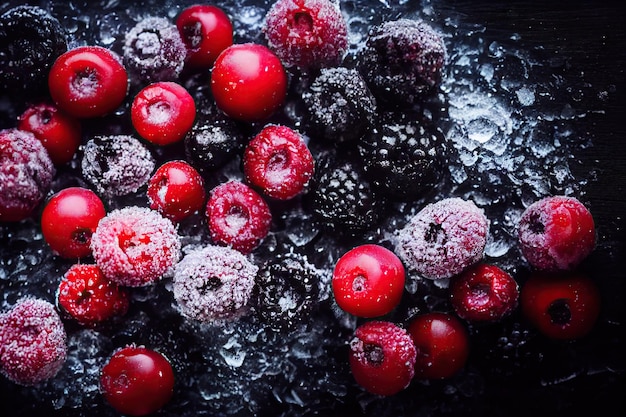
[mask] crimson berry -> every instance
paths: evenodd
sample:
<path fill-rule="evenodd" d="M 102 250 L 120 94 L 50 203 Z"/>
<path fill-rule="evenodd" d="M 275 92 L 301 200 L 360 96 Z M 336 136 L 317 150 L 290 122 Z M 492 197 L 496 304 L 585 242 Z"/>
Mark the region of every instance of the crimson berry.
<path fill-rule="evenodd" d="M 413 378 L 415 370 L 416 349 L 411 337 L 405 330 L 390 322 L 380 321 L 371 321 L 360 326 L 356 329 L 354 337 L 350 342 L 350 352 L 349 361 L 352 373 L 357 383 L 369 392 L 374 394 L 387 396 L 395 394 L 407 387 Z"/>
<path fill-rule="evenodd" d="M 149 180 L 147 192 L 151 208 L 158 211 L 164 216 L 173 221 L 177 222 L 202 209 L 206 199 L 206 194 L 203 180 L 199 173 L 190 165 L 184 161 L 171 161 L 162 165 Z"/>
<path fill-rule="evenodd" d="M 133 125 L 140 136 L 152 143 L 159 145 L 165 145 L 177 142 L 183 138 L 192 127 L 196 116 L 196 106 L 193 98 L 185 88 L 175 82 L 159 82 L 150 85 L 141 90 L 136 96 L 131 107 L 131 117 Z"/>
<path fill-rule="evenodd" d="M 221 9 L 215 6 L 209 5 L 193 5 L 183 10 L 176 20 L 176 25 L 183 40 L 187 48 L 186 64 L 195 68 L 211 68 L 219 54 L 225 49 L 233 44 L 233 29 L 231 21 L 227 14 Z"/>
<path fill-rule="evenodd" d="M 97 46 L 81 46 L 67 52 L 58 57 L 51 69 L 49 75 L 49 92 L 56 104 L 67 113 L 75 117 L 86 118 L 102 116 L 113 111 L 122 103 L 126 96 L 128 88 L 128 76 L 119 56 L 106 48 Z"/>
<path fill-rule="evenodd" d="M 248 182 L 259 188 L 270 197 L 282 200 L 290 199 L 302 192 L 313 174 L 314 162 L 311 153 L 299 133 L 285 126 L 270 125 L 265 128 L 249 142 L 244 152 L 243 165 L 244 173 Z"/>
<path fill-rule="evenodd" d="M 81 324 L 87 326 L 91 326 L 115 316 L 121 316 L 127 312 L 129 305 L 129 299 L 127 291 L 106 278 L 97 265 L 75 264 L 65 274 L 58 287 L 57 298 L 58 305 Z"/>
<path fill-rule="evenodd" d="M 18 127 L 19 129 L 32 132 L 42 143 L 46 149 L 52 161 L 56 165 L 61 165 L 70 161 L 76 152 L 81 141 L 81 125 L 78 120 L 66 114 L 54 105 L 46 103 L 40 103 L 27 108 L 19 118 Z"/>
<path fill-rule="evenodd" d="M 271 222 L 271 213 L 269 207 L 263 198 L 248 186 L 238 181 L 230 181 L 214 188 L 211 192 L 206 208 L 209 229 L 212 240 L 216 243 L 229 246 L 244 253 L 250 252 L 259 245 L 262 239 L 268 234 Z"/>
<path fill-rule="evenodd" d="M 424 379 L 441 379 L 451 377 L 464 367 L 469 354 L 469 340 L 467 332 L 462 323 L 452 315 L 436 312 L 420 314 L 412 319 L 408 327 L 408 331 L 415 344 L 417 353 L 415 367 L 416 373 L 414 377 Z"/>
<path fill-rule="evenodd" d="M 91 190 L 79 187 L 71 187 L 60 191 L 50 198 L 42 213 L 41 226 L 44 239 L 55 253 L 64 258 L 79 258 L 89 256 L 91 252 L 90 245 L 92 236 L 100 220 L 106 215 L 105 208 L 100 198 Z"/>
<path fill-rule="evenodd" d="M 357 247 L 344 254 L 337 262 L 332 277 L 332 287 L 336 302 L 346 312 L 361 317 L 375 317 L 384 315 L 392 311 L 399 303 L 402 296 L 405 282 L 405 272 L 402 263 L 394 253 L 384 247 L 372 244 L 366 244 Z"/>
<path fill-rule="evenodd" d="M 108 403 L 120 413 L 136 416 L 143 416 L 157 411 L 167 404 L 173 395 L 174 379 L 174 373 L 171 365 L 167 358 L 158 352 L 141 346 L 128 346 L 115 352 L 102 369 L 100 380 L 101 390 Z"/>
<path fill-rule="evenodd" d="M 578 272 L 558 274 L 536 273 L 526 282 L 521 291 L 521 308 L 524 315 L 542 333 L 550 338 L 557 339 L 576 339 L 584 336 L 590 332 L 598 318 L 601 304 L 599 290 L 593 281 L 588 277 Z"/>
<path fill-rule="evenodd" d="M 472 321 L 495 322 L 510 314 L 517 305 L 519 293 L 517 282 L 506 272 L 494 265 L 477 264 L 454 278 L 450 283 L 451 302 L 456 312 L 461 318 Z"/>
<path fill-rule="evenodd" d="M 227 115 L 232 118 L 250 122 L 266 119 L 281 106 L 286 96 L 287 88 L 287 76 L 279 58 L 266 47 L 258 44 L 249 43 L 230 46 L 219 55 L 212 70 L 211 89 L 217 106 Z"/>

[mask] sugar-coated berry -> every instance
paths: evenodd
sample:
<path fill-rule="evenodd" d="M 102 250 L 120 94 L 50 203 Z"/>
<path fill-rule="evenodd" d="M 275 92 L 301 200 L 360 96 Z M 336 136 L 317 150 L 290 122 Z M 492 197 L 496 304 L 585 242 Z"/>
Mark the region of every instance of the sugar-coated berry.
<path fill-rule="evenodd" d="M 135 287 L 148 285 L 162 278 L 164 274 L 170 271 L 179 259 L 181 246 L 180 240 L 176 228 L 172 222 L 155 211 L 147 208 L 130 206 L 109 213 L 100 221 L 92 237 L 91 247 L 96 264 L 101 268 L 107 278 L 115 282 L 119 285 Z"/>
<path fill-rule="evenodd" d="M 211 83 L 211 89 L 217 105 L 225 114 L 232 118 L 248 122 L 264 120 L 274 113 L 283 104 L 287 90 L 287 76 L 279 58 L 266 47 L 259 44 L 248 43 L 233 45 L 224 50 L 218 57 L 212 70 Z"/>
<path fill-rule="evenodd" d="M 30 298 L 20 299 L 9 311 L 0 314 L 0 372 L 16 384 L 27 386 L 35 385 L 56 375 L 63 365 L 67 356 L 66 333 L 62 322 L 54 306 L 45 300 Z"/>
<path fill-rule="evenodd" d="M 133 416 L 141 416 L 153 413 L 161 409 L 169 402 L 173 395 L 175 379 L 174 372 L 168 359 L 160 353 L 142 346 L 127 346 L 115 352 L 103 367 L 100 378 L 100 385 L 103 396 L 110 405 L 120 413 Z"/>
<path fill-rule="evenodd" d="M 290 199 L 303 192 L 313 173 L 314 167 L 313 157 L 301 135 L 289 127 L 276 125 L 267 125 L 246 146 L 243 159 L 243 167 L 246 180 L 254 186 L 259 188 L 267 196 L 281 200 Z"/>
<path fill-rule="evenodd" d="M 91 255 L 91 237 L 100 221 L 106 214 L 104 205 L 98 196 L 91 190 L 80 187 L 71 187 L 62 190 L 52 196 L 43 209 L 41 220 L 42 233 L 45 241 L 55 253 L 64 258 L 81 258 Z"/>
<path fill-rule="evenodd" d="M 404 329 L 390 322 L 382 321 L 371 321 L 363 324 L 356 329 L 354 337 L 350 342 L 350 349 L 349 360 L 351 371 L 357 383 L 370 393 L 386 396 L 393 395 L 404 389 L 410 384 L 415 372 L 416 349 L 411 337 Z"/>
<path fill-rule="evenodd" d="M 573 197 L 559 196 L 551 196 L 537 201 L 529 206 L 521 216 L 518 227 L 518 235 L 523 255 L 532 266 L 540 270 L 554 271 L 559 270 L 571 270 L 582 262 L 593 250 L 595 246 L 596 236 L 594 221 L 590 212 L 580 201 Z"/>
<path fill-rule="evenodd" d="M 399 258 L 391 251 L 381 246 L 372 244 L 365 244 L 352 249 L 343 255 L 336 263 L 332 277 L 332 288 L 335 299 L 340 308 L 349 313 L 361 317 L 378 317 L 389 313 L 399 304 L 404 290 L 405 278 L 404 268 Z"/>
<path fill-rule="evenodd" d="M 184 139 L 184 143 L 186 160 L 200 172 L 205 173 L 213 171 L 223 166 L 235 157 L 244 146 L 248 138 L 244 137 L 240 130 L 234 121 L 226 116 L 220 117 L 209 117 L 199 114 L 198 120 Z"/>
<path fill-rule="evenodd" d="M 128 87 L 128 76 L 119 56 L 110 50 L 99 46 L 81 46 L 64 53 L 57 58 L 50 71 L 48 81 L 50 95 L 59 108 L 71 115 L 80 118 L 91 118 L 105 115 L 112 112 L 121 105 L 127 95 Z"/>
<path fill-rule="evenodd" d="M 231 21 L 227 14 L 221 8 L 211 5 L 196 4 L 185 8 L 176 19 L 176 25 L 183 40 L 187 48 L 186 65 L 193 68 L 199 68 L 210 69 L 221 52 L 225 49 L 233 44 L 233 29 Z"/>

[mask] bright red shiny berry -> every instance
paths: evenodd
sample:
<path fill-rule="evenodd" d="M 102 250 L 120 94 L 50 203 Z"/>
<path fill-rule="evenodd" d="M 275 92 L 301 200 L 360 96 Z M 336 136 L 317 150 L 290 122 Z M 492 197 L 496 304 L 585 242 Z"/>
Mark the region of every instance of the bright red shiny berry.
<path fill-rule="evenodd" d="M 48 81 L 50 94 L 57 105 L 67 113 L 75 117 L 86 118 L 102 116 L 112 112 L 122 103 L 126 96 L 128 89 L 128 76 L 119 56 L 113 52 L 105 48 L 97 46 L 81 46 L 67 52 L 58 57 L 50 70 Z"/>
<path fill-rule="evenodd" d="M 129 299 L 127 291 L 106 278 L 100 269 L 96 265 L 82 264 L 74 264 L 65 274 L 59 285 L 57 293 L 57 302 L 60 307 L 82 325 L 93 326 L 112 317 L 125 314 L 129 306 Z"/>
<path fill-rule="evenodd" d="M 539 331 L 550 338 L 557 339 L 576 339 L 584 336 L 590 332 L 598 318 L 601 304 L 599 291 L 593 280 L 579 272 L 571 273 L 558 274 L 536 273 L 526 282 L 521 291 L 521 308 L 524 315 Z"/>
<path fill-rule="evenodd" d="M 469 354 L 469 340 L 467 331 L 461 322 L 452 315 L 435 312 L 415 316 L 411 321 L 408 327 L 408 331 L 414 341 L 416 348 L 415 378 L 426 379 L 441 379 L 451 377 L 464 367 Z"/>
<path fill-rule="evenodd" d="M 106 215 L 105 208 L 100 198 L 91 190 L 79 187 L 71 187 L 60 191 L 50 198 L 42 213 L 41 226 L 44 239 L 55 253 L 64 258 L 81 258 L 91 255 L 91 236 L 95 231 L 99 221 Z"/>
<path fill-rule="evenodd" d="M 150 142 L 159 145 L 167 145 L 181 140 L 193 126 L 196 114 L 196 106 L 193 98 L 185 88 L 175 82 L 159 82 L 150 85 L 141 90 L 136 96 L 131 107 L 131 117 L 133 125 L 139 135 Z"/>
<path fill-rule="evenodd" d="M 282 104 L 286 96 L 287 88 L 287 76 L 279 58 L 265 46 L 251 43 L 233 45 L 224 50 L 218 57 L 212 70 L 211 83 L 211 89 L 217 106 L 227 115 L 233 118 L 249 122 L 262 120 L 267 118 L 275 112 Z"/>
<path fill-rule="evenodd" d="M 153 175 L 148 183 L 147 195 L 150 202 L 150 208 L 158 211 L 164 216 L 172 220 L 177 222 L 202 209 L 206 200 L 206 193 L 204 187 L 204 181 L 198 172 L 190 165 L 184 161 L 171 161 L 162 165 Z"/>
<path fill-rule="evenodd" d="M 206 208 L 209 229 L 212 240 L 216 243 L 225 245 L 244 253 L 248 253 L 258 246 L 263 238 L 268 234 L 271 223 L 271 213 L 269 207 L 263 198 L 248 186 L 238 181 L 230 181 L 214 188 L 211 192 Z"/>
<path fill-rule="evenodd" d="M 18 127 L 19 129 L 32 132 L 42 143 L 46 149 L 52 161 L 56 165 L 61 165 L 70 161 L 76 152 L 81 142 L 81 125 L 78 120 L 66 114 L 54 105 L 46 103 L 40 103 L 27 108 L 19 118 Z"/>
<path fill-rule="evenodd" d="M 511 275 L 494 265 L 478 264 L 466 270 L 461 274 L 453 278 L 450 285 L 451 301 L 456 313 L 462 318 L 471 321 L 493 322 L 498 321 L 513 311 L 517 305 L 519 296 L 518 285 Z"/>
<path fill-rule="evenodd" d="M 358 317 L 376 317 L 384 315 L 392 311 L 399 303 L 403 293 L 405 281 L 405 272 L 402 263 L 394 253 L 384 247 L 372 244 L 366 244 L 357 247 L 344 254 L 337 262 L 332 277 L 332 287 L 336 303 L 345 311 Z"/>
<path fill-rule="evenodd" d="M 156 351 L 139 346 L 129 346 L 115 352 L 102 369 L 100 380 L 102 394 L 109 404 L 120 413 L 135 416 L 141 416 L 153 413 L 165 406 L 171 400 L 175 380 L 173 371 L 170 363 L 166 357 Z"/>
<path fill-rule="evenodd" d="M 407 387 L 413 378 L 415 370 L 416 350 L 410 335 L 403 329 L 391 322 L 379 321 L 371 321 L 360 326 L 356 329 L 354 337 L 350 342 L 350 350 L 349 361 L 352 373 L 357 383 L 370 393 L 387 396 L 395 394 Z"/>
<path fill-rule="evenodd" d="M 211 68 L 219 54 L 225 49 L 233 44 L 233 29 L 231 21 L 227 14 L 221 9 L 215 6 L 198 4 L 188 7 L 182 11 L 176 20 L 176 25 L 181 36 L 187 48 L 186 64 L 195 68 Z"/>
<path fill-rule="evenodd" d="M 312 176 L 314 168 L 314 161 L 312 155 L 300 134 L 286 126 L 270 125 L 262 129 L 248 144 L 244 152 L 243 165 L 244 173 L 247 181 L 254 186 L 260 188 L 264 194 L 270 197 L 282 200 L 291 199 L 302 192 Z"/>

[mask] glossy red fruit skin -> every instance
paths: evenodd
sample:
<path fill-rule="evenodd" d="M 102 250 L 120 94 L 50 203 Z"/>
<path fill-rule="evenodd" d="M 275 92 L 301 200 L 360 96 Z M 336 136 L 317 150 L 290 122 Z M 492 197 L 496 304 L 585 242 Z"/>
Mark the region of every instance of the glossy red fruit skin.
<path fill-rule="evenodd" d="M 156 145 L 167 145 L 180 141 L 192 127 L 196 116 L 196 106 L 193 98 L 185 88 L 175 82 L 158 82 L 150 85 L 141 90 L 135 97 L 131 106 L 131 118 L 134 128 L 141 137 Z"/>
<path fill-rule="evenodd" d="M 176 20 L 176 25 L 181 36 L 187 48 L 187 52 L 186 65 L 195 68 L 199 68 L 210 69 L 221 52 L 233 44 L 233 29 L 231 20 L 223 10 L 215 6 L 198 4 L 188 7 L 182 11 Z"/>
<path fill-rule="evenodd" d="M 265 46 L 251 43 L 233 45 L 224 50 L 218 57 L 213 67 L 211 79 L 211 89 L 217 106 L 227 115 L 232 118 L 244 121 L 251 122 L 264 120 L 274 113 L 284 102 L 287 90 L 287 78 L 286 73 L 279 58 Z"/>
<path fill-rule="evenodd" d="M 405 270 L 399 258 L 391 251 L 381 246 L 372 244 L 366 244 L 354 248 L 343 255 L 337 262 L 334 269 L 332 279 L 332 287 L 335 299 L 340 308 L 349 313 L 356 316 L 369 318 L 382 316 L 392 311 L 399 303 L 403 293 L 405 281 Z"/>
<path fill-rule="evenodd" d="M 534 273 L 523 286 L 520 295 L 522 313 L 541 333 L 552 339 L 569 340 L 581 338 L 589 333 L 594 326 L 600 314 L 601 300 L 599 291 L 595 283 L 587 276 L 579 272 L 557 274 L 539 273 Z"/>
<path fill-rule="evenodd" d="M 246 180 L 254 186 L 260 188 L 265 195 L 280 200 L 288 200 L 303 192 L 313 174 L 314 168 L 314 161 L 312 155 L 300 134 L 286 126 L 268 125 L 259 132 L 248 144 L 244 152 L 243 167 Z"/>
<path fill-rule="evenodd" d="M 469 353 L 469 339 L 467 331 L 462 323 L 455 317 L 449 314 L 434 312 L 417 315 L 409 322 L 408 331 L 416 346 L 415 378 L 424 379 L 442 379 L 451 377 L 461 370 L 465 366 Z"/>
<path fill-rule="evenodd" d="M 99 222 L 106 214 L 104 205 L 99 197 L 91 190 L 80 187 L 71 187 L 62 190 L 52 196 L 42 211 L 41 226 L 44 239 L 55 253 L 64 258 L 82 258 L 91 255 L 90 245 L 92 236 Z"/>
<path fill-rule="evenodd" d="M 148 183 L 147 193 L 151 208 L 158 211 L 164 216 L 173 221 L 179 222 L 190 215 L 202 209 L 206 200 L 206 193 L 204 187 L 204 181 L 198 172 L 190 165 L 184 161 L 176 160 L 178 161 L 170 161 L 162 165 L 153 175 Z"/>
<path fill-rule="evenodd" d="M 415 370 L 416 349 L 411 337 L 405 330 L 390 322 L 382 321 L 371 321 L 363 324 L 356 329 L 354 338 L 350 342 L 349 362 L 352 374 L 359 385 L 372 394 L 387 396 L 396 394 L 408 386 L 413 378 Z"/>
<path fill-rule="evenodd" d="M 173 370 L 170 363 L 166 357 L 159 353 L 141 346 L 128 346 L 115 352 L 102 369 L 100 380 L 102 394 L 109 404 L 120 413 L 135 416 L 141 416 L 153 413 L 162 408 L 172 398 L 175 379 Z"/>
<path fill-rule="evenodd" d="M 451 302 L 456 313 L 465 320 L 479 322 L 495 322 L 500 320 L 511 313 L 518 305 L 519 294 L 518 285 L 511 275 L 494 265 L 478 264 L 471 267 L 452 279 L 450 286 Z"/>
<path fill-rule="evenodd" d="M 102 116 L 112 112 L 121 104 L 127 95 L 129 83 L 127 73 L 118 56 L 108 49 L 97 46 L 81 46 L 67 52 L 58 57 L 50 70 L 48 81 L 50 94 L 55 103 L 65 112 L 75 117 L 82 118 L 89 118 Z"/>
<path fill-rule="evenodd" d="M 66 114 L 53 104 L 45 103 L 39 103 L 29 107 L 19 116 L 18 123 L 18 129 L 32 132 L 42 143 L 46 149 L 53 163 L 58 166 L 67 163 L 72 159 L 78 148 L 81 142 L 81 124 L 78 120 Z"/>

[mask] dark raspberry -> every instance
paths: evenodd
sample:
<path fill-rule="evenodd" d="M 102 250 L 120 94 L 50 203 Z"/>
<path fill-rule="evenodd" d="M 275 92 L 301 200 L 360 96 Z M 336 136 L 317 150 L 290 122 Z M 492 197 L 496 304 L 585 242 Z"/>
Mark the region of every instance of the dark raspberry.
<path fill-rule="evenodd" d="M 442 77 L 442 70 L 446 57 L 446 51 L 443 39 L 436 31 L 423 21 L 407 19 L 385 22 L 371 29 L 364 48 L 360 57 L 360 67 L 365 78 L 376 97 L 384 100 L 389 103 L 415 104 L 435 87 L 440 81 Z"/>
<path fill-rule="evenodd" d="M 147 183 L 155 167 L 155 162 L 149 150 L 136 138 L 126 135 L 113 135 L 111 136 L 97 136 L 87 142 L 84 148 L 84 153 L 81 166 L 83 177 L 96 188 L 97 192 L 103 196 L 108 197 L 121 196 L 135 192 Z"/>
<path fill-rule="evenodd" d="M 309 90 L 303 94 L 303 99 L 308 109 L 309 119 L 313 132 L 327 140 L 340 143 L 355 140 L 370 130 L 375 121 L 377 108 L 376 101 L 362 77 L 357 70 L 338 67 L 339 68 L 322 69 L 320 74 L 314 81 Z"/>
<path fill-rule="evenodd" d="M 41 92 L 47 87 L 48 73 L 56 58 L 67 51 L 67 34 L 57 19 L 39 7 L 22 5 L 8 10 L 0 16 L 0 69 L 0 90 L 6 89 L 13 92 L 22 92 L 26 91 Z"/>

